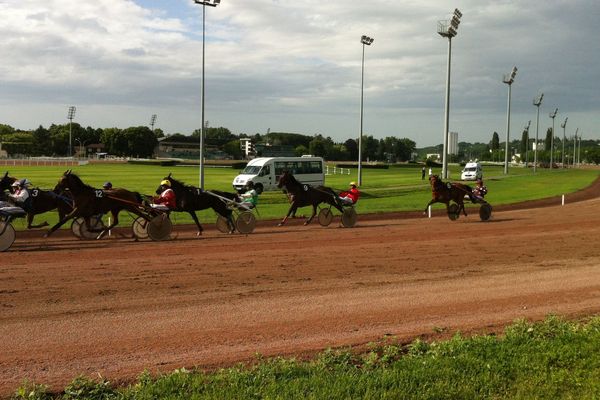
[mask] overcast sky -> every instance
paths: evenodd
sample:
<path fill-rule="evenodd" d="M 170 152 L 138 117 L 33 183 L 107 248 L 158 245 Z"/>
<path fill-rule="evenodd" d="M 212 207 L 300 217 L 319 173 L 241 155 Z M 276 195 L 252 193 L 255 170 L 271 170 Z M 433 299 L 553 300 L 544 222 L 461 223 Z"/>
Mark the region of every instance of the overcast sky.
<path fill-rule="evenodd" d="M 463 14 L 457 37 L 452 40 L 452 69 L 450 130 L 459 132 L 459 141 L 489 141 L 495 130 L 505 139 L 508 86 L 501 79 L 516 65 L 519 71 L 512 88 L 511 138 L 519 138 L 529 119 L 535 135 L 536 108 L 531 103 L 536 94 L 545 93 L 540 113 L 540 138 L 553 123 L 547 114 L 558 106 L 557 135 L 562 136 L 560 125 L 568 115 L 567 137 L 578 128 L 585 138 L 600 138 L 600 42 L 599 38 L 600 4 L 599 0 L 459 0 L 452 2 L 440 0 L 223 0 L 219 7 L 206 7 L 206 94 L 205 117 L 211 127 L 225 126 L 235 133 L 264 133 L 268 130 L 330 136 L 336 141 L 359 137 L 362 44 L 359 39 L 363 33 L 376 39 L 365 51 L 364 134 L 412 138 L 419 147 L 442 143 L 448 40 L 437 34 L 437 20 L 449 19 L 456 6 Z M 148 125 L 152 114 L 158 114 L 156 125 L 167 133 L 190 133 L 201 124 L 202 7 L 187 0 L 0 0 L 0 122 L 22 129 L 65 122 L 69 105 L 77 106 L 76 122 L 95 127 L 123 127 Z"/>

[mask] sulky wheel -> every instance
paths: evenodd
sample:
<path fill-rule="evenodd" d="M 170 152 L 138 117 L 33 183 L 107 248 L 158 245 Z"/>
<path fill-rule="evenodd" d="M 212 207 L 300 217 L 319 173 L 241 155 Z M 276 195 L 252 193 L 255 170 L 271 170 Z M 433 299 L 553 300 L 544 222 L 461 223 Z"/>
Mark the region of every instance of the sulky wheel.
<path fill-rule="evenodd" d="M 16 235 L 15 231 L 13 227 L 10 223 L 5 221 L 0 221 L 0 252 L 4 252 L 10 248 L 14 242 Z"/>
<path fill-rule="evenodd" d="M 172 224 L 167 214 L 161 214 L 151 219 L 147 224 L 147 232 L 149 237 L 154 241 L 159 241 L 169 239 L 170 235 L 172 231 Z"/>
<path fill-rule="evenodd" d="M 79 218 L 74 219 L 71 224 L 71 230 L 74 235 L 75 236 L 80 239 L 82 239 L 81 230 L 81 226 L 84 222 L 84 218 L 79 217 Z"/>
<path fill-rule="evenodd" d="M 491 218 L 492 212 L 492 207 L 489 203 L 485 203 L 481 205 L 479 210 L 479 214 L 481 221 L 487 221 Z"/>
<path fill-rule="evenodd" d="M 333 214 L 329 208 L 322 208 L 319 213 L 318 216 L 318 221 L 321 226 L 327 226 L 331 224 L 333 218 Z"/>
<path fill-rule="evenodd" d="M 148 230 L 147 232 L 148 225 L 148 221 L 144 218 L 140 216 L 140 217 L 136 218 L 133 223 L 132 226 L 133 235 L 138 239 L 144 239 L 148 238 Z"/>
<path fill-rule="evenodd" d="M 352 207 L 347 207 L 349 208 L 345 208 L 341 218 L 342 225 L 347 228 L 350 228 L 355 226 L 357 218 L 356 210 Z"/>
<path fill-rule="evenodd" d="M 79 230 L 80 232 L 80 237 L 83 239 L 89 239 L 87 240 L 97 239 L 103 229 L 104 230 L 106 227 L 100 216 L 92 216 L 89 220 L 91 229 L 88 229 L 83 218 L 82 219 Z"/>
<path fill-rule="evenodd" d="M 459 210 L 459 206 L 456 204 L 452 204 L 450 205 L 449 205 L 447 213 L 448 213 L 448 218 L 453 221 L 458 219 L 460 215 Z"/>
<path fill-rule="evenodd" d="M 254 215 L 251 211 L 244 211 L 239 214 L 236 221 L 236 226 L 238 231 L 243 234 L 247 234 L 252 233 L 255 228 L 256 224 L 256 219 Z"/>
<path fill-rule="evenodd" d="M 230 228 L 228 222 L 226 218 L 220 215 L 217 216 L 216 225 L 217 229 L 222 233 L 228 233 L 230 232 Z"/>

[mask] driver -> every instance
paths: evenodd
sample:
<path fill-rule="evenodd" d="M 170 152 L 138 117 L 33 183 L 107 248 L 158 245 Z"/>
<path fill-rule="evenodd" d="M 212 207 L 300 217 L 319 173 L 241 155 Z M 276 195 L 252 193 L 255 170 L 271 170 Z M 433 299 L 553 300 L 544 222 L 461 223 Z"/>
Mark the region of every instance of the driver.
<path fill-rule="evenodd" d="M 245 208 L 250 209 L 255 208 L 257 204 L 258 198 L 258 193 L 254 188 L 254 184 L 252 181 L 248 181 L 245 185 L 246 191 L 238 197 L 241 199 L 240 205 Z"/>
<path fill-rule="evenodd" d="M 350 182 L 350 188 L 348 191 L 344 191 L 339 194 L 339 199 L 342 203 L 344 205 L 351 205 L 355 204 L 358 200 L 360 196 L 360 192 L 357 188 L 357 186 L 356 182 Z"/>
<path fill-rule="evenodd" d="M 151 205 L 153 208 L 166 211 L 171 210 L 176 208 L 176 197 L 174 192 L 171 187 L 171 182 L 168 180 L 163 180 L 160 184 L 160 188 L 161 192 L 159 196 L 153 198 L 153 204 Z"/>
<path fill-rule="evenodd" d="M 483 183 L 483 182 L 482 178 L 478 178 L 477 181 L 476 186 L 473 190 L 472 192 L 478 199 L 483 200 L 484 197 L 487 193 L 487 188 Z"/>
<path fill-rule="evenodd" d="M 30 185 L 30 181 L 27 179 L 22 179 L 14 182 L 11 186 L 15 189 L 13 194 L 8 194 L 8 197 L 18 206 L 24 209 L 28 209 L 31 201 L 30 198 L 30 194 L 27 186 Z"/>

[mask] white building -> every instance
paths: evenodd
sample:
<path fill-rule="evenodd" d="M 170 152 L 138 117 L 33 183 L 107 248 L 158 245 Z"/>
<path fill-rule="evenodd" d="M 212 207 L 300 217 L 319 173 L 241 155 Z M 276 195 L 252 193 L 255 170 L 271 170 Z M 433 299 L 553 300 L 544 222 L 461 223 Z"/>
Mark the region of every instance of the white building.
<path fill-rule="evenodd" d="M 458 132 L 449 132 L 448 154 L 453 155 L 458 155 L 459 151 L 458 142 Z"/>
<path fill-rule="evenodd" d="M 250 158 L 250 157 L 255 155 L 255 151 L 254 147 L 250 138 L 240 138 L 240 145 L 242 152 L 243 156 L 246 158 Z"/>

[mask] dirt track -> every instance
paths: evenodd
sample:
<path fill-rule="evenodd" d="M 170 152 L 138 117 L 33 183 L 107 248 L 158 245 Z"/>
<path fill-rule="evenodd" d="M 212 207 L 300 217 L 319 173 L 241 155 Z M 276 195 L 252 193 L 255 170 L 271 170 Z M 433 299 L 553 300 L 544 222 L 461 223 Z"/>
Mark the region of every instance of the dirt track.
<path fill-rule="evenodd" d="M 60 389 L 77 374 L 100 375 L 113 381 L 134 378 L 145 369 L 163 372 L 184 366 L 214 367 L 252 359 L 257 352 L 267 356 L 306 354 L 332 346 L 360 345 L 392 333 L 404 341 L 436 331 L 493 332 L 518 318 L 540 319 L 550 313 L 571 316 L 591 315 L 600 312 L 600 250 L 595 243 L 600 233 L 600 200 L 594 199 L 564 206 L 496 212 L 492 221 L 482 224 L 474 213 L 453 223 L 444 217 L 428 219 L 361 219 L 354 229 L 293 224 L 280 229 L 263 223 L 250 237 L 228 236 L 209 229 L 200 240 L 189 230 L 180 231 L 176 240 L 156 243 L 114 239 L 86 243 L 65 235 L 45 240 L 22 234 L 0 265 L 0 397 L 10 394 L 25 378 Z"/>

